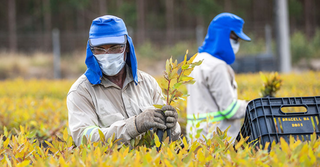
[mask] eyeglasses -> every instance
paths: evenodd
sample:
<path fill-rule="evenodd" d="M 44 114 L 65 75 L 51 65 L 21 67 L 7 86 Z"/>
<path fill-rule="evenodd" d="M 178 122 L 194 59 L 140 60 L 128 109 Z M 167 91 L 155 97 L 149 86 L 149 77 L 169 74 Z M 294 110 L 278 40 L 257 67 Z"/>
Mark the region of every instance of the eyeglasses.
<path fill-rule="evenodd" d="M 230 34 L 230 38 L 235 40 L 238 41 L 239 37 L 232 31 Z"/>
<path fill-rule="evenodd" d="M 119 45 L 115 45 L 107 49 L 106 49 L 99 47 L 92 47 L 90 48 L 94 55 L 105 54 L 110 54 L 123 53 L 125 51 L 126 45 L 124 44 L 117 44 Z"/>

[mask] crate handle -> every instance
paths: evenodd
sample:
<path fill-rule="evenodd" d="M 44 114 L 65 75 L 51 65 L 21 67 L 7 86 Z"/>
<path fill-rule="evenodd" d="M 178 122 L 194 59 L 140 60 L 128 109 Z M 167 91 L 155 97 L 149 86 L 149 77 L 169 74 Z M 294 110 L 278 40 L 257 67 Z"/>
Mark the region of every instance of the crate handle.
<path fill-rule="evenodd" d="M 307 111 L 307 106 L 303 105 L 284 105 L 280 107 L 280 111 L 284 113 L 306 113 Z"/>

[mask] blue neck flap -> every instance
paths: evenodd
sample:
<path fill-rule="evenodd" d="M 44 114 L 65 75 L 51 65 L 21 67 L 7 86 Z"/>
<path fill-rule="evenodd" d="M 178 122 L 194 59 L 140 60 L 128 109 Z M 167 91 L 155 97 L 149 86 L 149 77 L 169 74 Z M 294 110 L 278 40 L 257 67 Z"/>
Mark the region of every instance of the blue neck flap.
<path fill-rule="evenodd" d="M 128 43 L 129 43 L 130 50 L 127 54 L 126 63 L 131 67 L 133 79 L 136 84 L 138 83 L 137 68 L 137 61 L 136 57 L 133 43 L 131 37 L 128 35 L 126 27 L 122 19 L 115 16 L 109 15 L 105 15 L 94 19 L 90 28 L 89 37 L 89 39 L 87 43 L 85 64 L 87 65 L 87 69 L 85 73 L 84 73 L 87 78 L 91 84 L 100 84 L 101 82 L 102 75 L 103 75 L 99 65 L 90 48 L 90 39 L 95 39 L 104 40 L 104 39 L 108 40 L 108 38 L 113 37 L 117 37 L 126 35 Z"/>
<path fill-rule="evenodd" d="M 203 43 L 198 49 L 198 53 L 205 52 L 206 52 L 215 57 L 226 62 L 228 64 L 232 64 L 235 60 L 235 55 L 233 51 L 232 47 L 230 43 L 230 35 L 231 31 L 235 32 L 241 39 L 248 41 L 250 41 L 250 38 L 245 35 L 242 30 L 242 29 L 244 22 L 241 18 L 233 14 L 229 13 L 222 13 L 218 15 L 211 21 L 211 22 L 208 28 L 207 34 Z"/>

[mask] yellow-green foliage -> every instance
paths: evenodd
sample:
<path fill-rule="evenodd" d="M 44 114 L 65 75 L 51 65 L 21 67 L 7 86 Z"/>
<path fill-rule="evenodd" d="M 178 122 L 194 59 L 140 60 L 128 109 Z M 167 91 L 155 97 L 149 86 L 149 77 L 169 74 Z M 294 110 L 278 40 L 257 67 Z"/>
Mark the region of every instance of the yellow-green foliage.
<path fill-rule="evenodd" d="M 277 92 L 276 97 L 292 97 L 311 96 L 315 96 L 320 95 L 320 82 L 319 84 L 320 76 L 320 72 L 313 72 L 309 72 L 297 73 L 283 74 L 279 74 L 282 80 L 282 84 L 281 89 Z M 263 85 L 263 82 L 258 74 L 241 74 L 236 76 L 236 80 L 238 84 L 238 97 L 241 99 L 250 100 L 261 97 L 259 93 Z M 267 75 L 269 74 L 265 73 Z"/>
<path fill-rule="evenodd" d="M 59 139 L 53 136 L 51 143 L 46 141 L 47 147 L 43 147 L 38 140 L 33 140 L 33 138 L 27 138 L 29 130 L 21 126 L 18 135 L 13 136 L 7 132 L 0 137 L 7 136 L 6 140 L 0 140 L 0 165 L 15 166 L 26 166 L 31 164 L 34 166 L 111 166 L 204 166 L 302 166 L 320 166 L 320 140 L 316 140 L 316 135 L 313 134 L 310 142 L 295 141 L 292 137 L 289 144 L 282 139 L 279 144 L 272 143 L 271 150 L 269 154 L 267 149 L 255 149 L 247 144 L 243 139 L 234 147 L 230 142 L 230 138 L 227 137 L 224 132 L 214 135 L 212 139 L 207 140 L 207 142 L 195 141 L 189 144 L 184 137 L 183 140 L 184 148 L 180 147 L 179 143 L 175 142 L 169 144 L 167 139 L 162 145 L 162 149 L 158 152 L 155 147 L 151 148 L 142 147 L 132 150 L 126 146 L 122 146 L 119 150 L 119 146 L 109 140 L 106 142 L 97 142 L 75 148 L 72 145 L 72 139 L 68 134 L 67 130 L 65 129 Z"/>
<path fill-rule="evenodd" d="M 260 75 L 263 82 L 263 86 L 261 90 L 261 96 L 263 97 L 267 97 L 267 96 L 271 97 L 275 97 L 277 91 L 279 91 L 281 87 L 282 81 L 280 77 L 277 72 L 272 73 L 268 76 L 267 76 L 261 72 L 260 71 Z"/>
<path fill-rule="evenodd" d="M 110 141 L 93 143 L 89 146 L 84 146 L 73 148 L 72 140 L 67 131 L 67 117 L 66 96 L 69 89 L 74 81 L 30 80 L 15 79 L 15 80 L 0 81 L 0 166 L 27 166 L 31 164 L 35 166 L 144 166 L 320 166 L 320 140 L 313 136 L 311 142 L 291 141 L 289 144 L 283 141 L 278 144 L 273 144 L 270 153 L 266 150 L 257 150 L 246 144 L 243 139 L 236 147 L 237 153 L 234 149 L 229 138 L 223 133 L 216 134 L 213 138 L 205 142 L 195 141 L 189 144 L 184 138 L 184 149 L 180 148 L 180 143 L 173 142 L 169 145 L 167 139 L 158 153 L 155 147 L 149 148 L 142 146 L 131 151 L 126 145 L 119 149 L 119 146 Z M 277 97 L 288 96 L 313 96 L 320 95 L 320 72 L 307 72 L 298 74 L 281 74 L 282 84 L 281 88 L 277 93 Z M 235 77 L 238 83 L 238 95 L 240 99 L 249 100 L 260 97 L 259 93 L 263 83 L 259 74 L 242 74 Z M 183 128 L 185 120 L 185 111 L 186 101 L 177 101 L 174 105 L 180 108 L 179 114 L 180 116 L 179 121 Z M 186 91 L 185 87 L 182 91 Z M 179 153 L 176 152 L 180 149 Z"/>
<path fill-rule="evenodd" d="M 199 66 L 202 62 L 203 61 L 194 62 L 192 61 L 196 58 L 197 54 L 196 54 L 189 59 L 191 60 L 187 60 L 187 57 L 188 51 L 187 51 L 183 61 L 182 62 L 178 64 L 177 61 L 173 62 L 171 57 L 170 59 L 166 61 L 166 69 L 164 73 L 164 78 L 157 82 L 160 82 L 160 87 L 162 88 L 162 92 L 165 98 L 164 100 L 165 100 L 167 105 L 171 105 L 171 103 L 187 95 L 177 89 L 182 85 L 191 84 L 195 82 L 194 78 L 188 76 L 193 71 L 194 67 Z M 180 73 L 178 72 L 180 69 Z"/>
<path fill-rule="evenodd" d="M 59 133 L 67 126 L 67 122 L 66 96 L 71 86 L 74 81 L 60 80 L 61 81 L 47 80 L 30 80 L 17 79 L 0 82 L 0 127 L 6 126 L 8 129 L 19 128 L 20 125 L 29 125 L 31 129 L 36 130 L 36 136 L 43 138 L 47 138 L 52 135 Z M 1 127 L 0 134 L 2 131 Z"/>

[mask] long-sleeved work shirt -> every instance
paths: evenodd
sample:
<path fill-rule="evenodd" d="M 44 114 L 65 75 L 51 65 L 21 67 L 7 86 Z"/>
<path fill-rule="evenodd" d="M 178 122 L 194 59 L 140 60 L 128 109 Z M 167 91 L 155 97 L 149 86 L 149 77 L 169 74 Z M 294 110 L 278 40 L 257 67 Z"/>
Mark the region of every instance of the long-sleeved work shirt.
<path fill-rule="evenodd" d="M 138 137 L 139 133 L 136 128 L 135 123 L 135 117 L 146 109 L 149 108 L 154 108 L 153 104 L 164 104 L 164 102 L 161 98 L 161 89 L 155 79 L 146 73 L 138 70 L 139 81 L 136 86 L 131 73 L 130 67 L 126 65 L 126 77 L 122 88 L 121 88 L 103 76 L 100 84 L 93 85 L 89 82 L 85 75 L 82 75 L 72 86 L 68 94 L 67 99 L 69 126 L 71 134 L 76 145 L 80 145 L 84 136 L 91 141 L 98 141 L 100 137 L 98 129 L 102 131 L 105 136 L 106 140 L 115 134 L 115 139 L 121 139 L 120 142 L 127 142 L 132 139 Z M 171 133 L 173 139 L 177 139 L 181 133 L 180 126 L 178 122 Z"/>
<path fill-rule="evenodd" d="M 220 122 L 217 126 L 223 131 L 231 125 L 230 129 L 228 131 L 228 136 L 236 137 L 240 129 L 241 124 L 239 118 L 243 118 L 245 114 L 246 102 L 243 100 L 237 100 L 237 84 L 235 80 L 234 72 L 230 66 L 223 61 L 205 52 L 203 52 L 198 54 L 194 61 L 203 60 L 202 64 L 196 67 L 190 75 L 192 77 L 196 80 L 195 84 L 187 86 L 189 95 L 190 95 L 187 100 L 187 116 L 188 120 L 187 125 L 187 133 L 191 133 L 195 135 L 197 129 L 203 129 L 200 136 L 205 135 L 203 136 L 209 137 L 209 129 L 213 126 L 205 122 L 201 123 L 199 128 L 194 128 L 190 131 L 191 126 L 195 127 L 198 122 L 209 117 L 209 123 L 220 121 Z M 199 113 L 199 117 L 195 120 L 193 115 L 198 116 Z"/>

